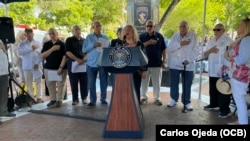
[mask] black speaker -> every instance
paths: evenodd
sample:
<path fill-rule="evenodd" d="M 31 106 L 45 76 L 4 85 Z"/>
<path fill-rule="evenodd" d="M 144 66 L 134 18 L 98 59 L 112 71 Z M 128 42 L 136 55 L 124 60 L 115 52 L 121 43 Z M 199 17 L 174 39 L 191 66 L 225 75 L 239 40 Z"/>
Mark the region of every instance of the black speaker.
<path fill-rule="evenodd" d="M 13 22 L 12 18 L 8 17 L 0 17 L 0 38 L 3 42 L 6 45 L 10 43 L 14 43 L 15 41 L 15 36 Z"/>

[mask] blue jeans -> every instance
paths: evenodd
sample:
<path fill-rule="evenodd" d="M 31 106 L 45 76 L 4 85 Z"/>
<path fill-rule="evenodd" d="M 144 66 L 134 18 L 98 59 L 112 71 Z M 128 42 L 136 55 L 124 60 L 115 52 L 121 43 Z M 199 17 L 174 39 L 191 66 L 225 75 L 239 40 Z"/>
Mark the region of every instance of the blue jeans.
<path fill-rule="evenodd" d="M 193 71 L 187 71 L 172 69 L 169 70 L 170 74 L 170 94 L 171 98 L 177 102 L 179 98 L 179 82 L 180 76 L 181 74 L 182 82 L 182 90 L 185 90 L 183 91 L 182 92 L 182 100 L 181 100 L 184 105 L 191 103 L 190 99 L 191 93 L 191 86 L 193 81 L 193 77 L 194 77 Z M 185 83 L 184 82 L 185 79 Z M 185 86 L 183 85 L 185 84 Z M 184 77 L 185 75 L 185 78 Z"/>
<path fill-rule="evenodd" d="M 106 101 L 107 89 L 108 82 L 106 81 L 109 79 L 107 79 L 108 74 L 106 70 L 102 67 L 93 67 L 87 66 L 88 85 L 88 86 L 90 93 L 90 103 L 96 103 L 97 99 L 96 86 L 96 82 L 98 71 L 99 73 L 100 83 L 101 93 L 101 97 L 100 101 Z"/>

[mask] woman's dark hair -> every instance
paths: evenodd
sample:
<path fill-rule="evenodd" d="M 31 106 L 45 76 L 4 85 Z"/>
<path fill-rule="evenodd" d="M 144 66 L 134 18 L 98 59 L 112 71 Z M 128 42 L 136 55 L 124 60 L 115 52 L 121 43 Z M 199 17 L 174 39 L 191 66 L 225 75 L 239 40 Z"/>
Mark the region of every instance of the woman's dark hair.
<path fill-rule="evenodd" d="M 122 28 L 121 27 L 117 29 L 117 33 L 121 33 L 122 32 Z"/>

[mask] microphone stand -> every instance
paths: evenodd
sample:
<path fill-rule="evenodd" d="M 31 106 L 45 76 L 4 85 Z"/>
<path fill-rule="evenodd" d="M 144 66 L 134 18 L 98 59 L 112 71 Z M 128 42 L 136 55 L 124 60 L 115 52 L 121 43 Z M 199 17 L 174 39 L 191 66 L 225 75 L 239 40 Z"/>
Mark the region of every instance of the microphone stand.
<path fill-rule="evenodd" d="M 126 35 L 124 35 L 123 38 L 122 42 L 122 46 L 126 46 L 127 44 L 126 39 Z"/>

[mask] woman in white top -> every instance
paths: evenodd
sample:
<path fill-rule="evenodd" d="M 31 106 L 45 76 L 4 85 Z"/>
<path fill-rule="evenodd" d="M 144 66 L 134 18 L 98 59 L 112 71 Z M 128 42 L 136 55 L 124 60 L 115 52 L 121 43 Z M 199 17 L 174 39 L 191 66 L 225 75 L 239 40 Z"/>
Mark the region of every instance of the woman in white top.
<path fill-rule="evenodd" d="M 18 53 L 18 49 L 20 45 L 20 43 L 26 39 L 26 35 L 24 31 L 25 30 L 21 30 L 17 33 L 16 37 L 16 41 L 14 45 L 13 43 L 13 48 L 14 58 L 15 56 L 14 61 L 14 63 L 17 68 L 18 72 L 18 77 L 19 75 L 20 82 L 24 82 L 25 80 L 22 68 L 22 58 Z"/>

